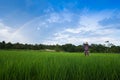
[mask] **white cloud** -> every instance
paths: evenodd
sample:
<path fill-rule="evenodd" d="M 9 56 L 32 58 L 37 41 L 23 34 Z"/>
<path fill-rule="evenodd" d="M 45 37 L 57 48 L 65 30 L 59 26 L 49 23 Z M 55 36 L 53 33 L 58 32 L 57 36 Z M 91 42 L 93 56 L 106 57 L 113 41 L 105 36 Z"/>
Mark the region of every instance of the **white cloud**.
<path fill-rule="evenodd" d="M 9 27 L 0 22 L 0 39 L 3 40 L 8 40 L 12 33 L 12 29 Z"/>
<path fill-rule="evenodd" d="M 58 14 L 54 13 L 53 13 L 51 14 L 50 15 L 50 19 L 49 17 L 47 21 L 50 23 L 60 22 L 59 21 L 60 18 Z"/>
<path fill-rule="evenodd" d="M 98 23 L 103 20 L 112 16 L 113 16 L 112 10 L 111 12 L 101 11 L 103 12 L 92 13 L 88 14 L 90 13 L 83 14 L 79 16 L 79 20 L 78 22 L 74 22 L 72 19 L 71 22 L 78 24 L 72 27 L 74 28 L 70 27 L 72 28 L 66 28 L 61 31 L 60 31 L 56 33 L 55 32 L 54 38 L 53 36 L 51 40 L 60 43 L 58 44 L 71 43 L 78 45 L 83 43 L 84 42 L 88 41 L 90 43 L 97 43 L 101 44 L 100 43 L 104 44 L 104 42 L 108 40 L 114 44 L 119 45 L 118 43 L 119 43 L 120 38 L 118 38 L 118 35 L 115 35 L 120 33 L 120 30 L 116 29 L 112 26 L 112 28 L 106 28 L 106 26 L 103 26 Z M 80 14 L 75 14 L 78 15 Z M 49 41 L 50 43 L 50 40 Z"/>
<path fill-rule="evenodd" d="M 116 14 L 112 12 L 114 11 L 107 11 L 95 12 L 90 12 L 87 10 L 84 11 L 80 13 L 73 13 L 68 11 L 58 12 L 50 12 L 46 14 L 35 18 L 22 25 L 18 30 L 16 29 L 14 30 L 13 28 L 5 26 L 1 21 L 0 24 L 0 40 L 4 40 L 16 42 L 31 43 L 36 43 L 53 44 L 61 44 L 70 43 L 75 44 L 77 45 L 82 44 L 87 41 L 90 43 L 103 43 L 107 40 L 108 40 L 113 43 L 118 45 L 120 39 L 118 36 L 120 32 L 120 30 L 116 28 L 113 27 L 113 25 L 109 25 L 110 27 L 101 25 L 100 22 L 101 21 L 105 19 L 109 19 L 109 18 L 114 15 Z M 111 26 L 113 28 L 110 28 Z"/>
<path fill-rule="evenodd" d="M 22 35 L 18 33 L 16 33 L 16 29 L 10 28 L 12 27 L 7 26 L 1 22 L 0 23 L 0 41 L 6 40 L 4 41 L 9 42 L 21 42 L 25 43 L 25 37 Z"/>
<path fill-rule="evenodd" d="M 59 41 L 53 40 L 45 40 L 41 43 L 43 44 L 50 45 L 55 45 L 59 43 Z"/>
<path fill-rule="evenodd" d="M 71 22 L 72 20 L 73 14 L 68 11 L 64 11 L 62 12 L 58 12 L 60 13 L 54 12 L 50 13 L 47 15 L 48 17 L 47 21 L 50 23 L 58 23 Z"/>
<path fill-rule="evenodd" d="M 66 32 L 75 33 L 79 33 L 83 30 L 81 28 L 71 29 L 73 28 L 69 28 L 65 30 Z"/>

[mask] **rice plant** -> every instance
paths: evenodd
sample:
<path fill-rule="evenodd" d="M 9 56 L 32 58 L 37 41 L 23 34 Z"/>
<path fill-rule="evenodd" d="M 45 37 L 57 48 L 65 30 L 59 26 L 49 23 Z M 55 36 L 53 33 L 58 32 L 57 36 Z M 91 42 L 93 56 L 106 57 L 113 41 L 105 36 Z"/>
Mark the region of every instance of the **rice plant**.
<path fill-rule="evenodd" d="M 30 50 L 22 51 L 24 50 L 12 50 L 8 51 L 2 50 L 0 52 L 0 80 L 120 80 L 120 55 L 118 54 L 96 54 L 93 53 L 89 55 L 91 56 L 84 56 L 84 54 L 82 53 L 75 53 L 57 52 L 50 52 Z"/>

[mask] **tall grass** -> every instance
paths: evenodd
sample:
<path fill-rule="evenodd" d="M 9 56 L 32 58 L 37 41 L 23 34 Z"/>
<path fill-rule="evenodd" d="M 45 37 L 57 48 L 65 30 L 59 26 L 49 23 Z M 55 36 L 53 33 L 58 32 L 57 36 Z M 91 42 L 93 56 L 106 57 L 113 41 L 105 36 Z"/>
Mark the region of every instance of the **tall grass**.
<path fill-rule="evenodd" d="M 6 51 L 2 50 L 1 52 L 0 50 L 0 80 L 120 80 L 120 55 L 118 54 L 91 54 L 90 56 L 86 56 L 85 58 L 84 54 L 76 53 L 54 52 L 35 51 L 18 51 L 20 50 L 12 51 Z"/>

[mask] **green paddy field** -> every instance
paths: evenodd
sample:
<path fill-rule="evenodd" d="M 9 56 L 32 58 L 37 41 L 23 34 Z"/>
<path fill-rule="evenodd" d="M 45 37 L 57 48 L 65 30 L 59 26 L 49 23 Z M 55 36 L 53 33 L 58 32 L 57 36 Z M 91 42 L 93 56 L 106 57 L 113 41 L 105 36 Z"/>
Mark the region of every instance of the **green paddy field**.
<path fill-rule="evenodd" d="M 0 50 L 0 80 L 120 80 L 120 54 L 116 54 L 100 53 L 101 54 L 95 53 L 91 53 L 90 56 L 84 56 L 84 54 L 82 53 L 76 53 L 58 52 L 49 52 L 36 50 Z"/>

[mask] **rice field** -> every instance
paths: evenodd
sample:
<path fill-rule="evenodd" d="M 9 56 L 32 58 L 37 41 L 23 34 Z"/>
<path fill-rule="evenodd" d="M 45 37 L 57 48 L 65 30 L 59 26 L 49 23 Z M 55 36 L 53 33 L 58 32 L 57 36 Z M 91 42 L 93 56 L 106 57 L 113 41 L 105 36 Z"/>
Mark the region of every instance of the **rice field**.
<path fill-rule="evenodd" d="M 82 53 L 76 53 L 58 52 L 52 52 L 29 50 L 23 51 L 25 50 L 0 50 L 0 80 L 120 80 L 120 54 L 106 54 L 100 53 L 102 54 L 93 53 L 89 55 L 91 56 L 84 56 L 84 54 Z"/>

